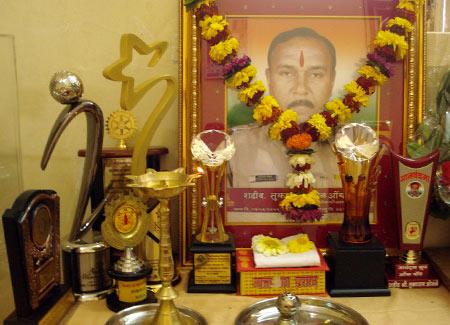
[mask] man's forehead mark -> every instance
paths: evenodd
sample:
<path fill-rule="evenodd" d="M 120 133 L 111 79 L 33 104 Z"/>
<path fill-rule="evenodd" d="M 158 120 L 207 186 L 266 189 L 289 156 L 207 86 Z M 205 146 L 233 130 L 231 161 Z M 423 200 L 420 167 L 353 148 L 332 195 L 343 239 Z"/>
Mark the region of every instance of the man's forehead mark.
<path fill-rule="evenodd" d="M 300 67 L 302 67 L 303 69 L 304 65 L 304 57 L 303 50 L 301 50 L 299 60 Z"/>

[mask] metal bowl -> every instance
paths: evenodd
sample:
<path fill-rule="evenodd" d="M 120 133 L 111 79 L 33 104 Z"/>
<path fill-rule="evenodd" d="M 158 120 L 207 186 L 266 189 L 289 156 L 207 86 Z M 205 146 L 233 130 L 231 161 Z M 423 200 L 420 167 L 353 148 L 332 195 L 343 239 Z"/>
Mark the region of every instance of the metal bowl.
<path fill-rule="evenodd" d="M 354 310 L 345 306 L 328 300 L 312 297 L 299 297 L 301 305 L 294 317 L 294 319 L 297 323 L 302 325 L 307 324 L 327 324 L 342 325 L 346 324 L 363 325 L 368 325 L 367 320 L 360 314 Z M 276 306 L 277 302 L 277 298 L 270 298 L 256 303 L 243 310 L 238 316 L 235 321 L 235 325 L 264 324 L 276 324 L 280 315 L 279 311 Z"/>
<path fill-rule="evenodd" d="M 122 325 L 131 324 L 135 325 L 144 324 L 152 324 L 152 320 L 156 314 L 159 304 L 145 304 L 125 309 L 119 312 L 110 318 L 106 323 L 106 325 Z M 207 323 L 205 319 L 201 315 L 194 311 L 188 308 L 184 307 L 176 306 L 183 320 L 183 324 L 196 325 L 206 325 Z"/>

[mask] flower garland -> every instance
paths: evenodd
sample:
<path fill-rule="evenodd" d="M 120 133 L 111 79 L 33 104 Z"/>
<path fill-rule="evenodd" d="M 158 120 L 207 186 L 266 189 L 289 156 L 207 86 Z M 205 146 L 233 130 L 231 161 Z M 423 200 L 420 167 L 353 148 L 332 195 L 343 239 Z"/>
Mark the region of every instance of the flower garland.
<path fill-rule="evenodd" d="M 227 86 L 239 90 L 239 100 L 253 109 L 253 119 L 260 125 L 270 125 L 269 136 L 272 140 L 281 140 L 288 149 L 289 163 L 294 172 L 288 175 L 287 185 L 291 190 L 279 204 L 281 212 L 291 219 L 303 222 L 317 220 L 321 218 L 319 193 L 312 186 L 316 180 L 310 171 L 313 160 L 310 156 L 314 151 L 309 146 L 316 141 L 324 141 L 329 138 L 337 124 L 346 122 L 363 107 L 368 106 L 369 96 L 376 91 L 376 86 L 380 86 L 393 75 L 392 62 L 403 60 L 408 51 L 408 37 L 413 28 L 416 4 L 421 4 L 422 0 L 400 0 L 395 9 L 395 17 L 388 20 L 373 42 L 374 50 L 368 54 L 366 63 L 357 72 L 360 77 L 344 86 L 345 94 L 342 98 L 335 98 L 325 104 L 322 112 L 314 114 L 304 123 L 298 123 L 298 115 L 294 110 L 281 108 L 273 96 L 264 96 L 266 88 L 260 80 L 252 81 L 256 75 L 256 68 L 252 66 L 250 58 L 246 55 L 238 56 L 239 46 L 238 40 L 232 36 L 225 18 L 218 14 L 218 8 L 214 0 L 185 0 L 185 5 L 193 8 L 202 36 L 210 46 L 209 56 L 215 63 L 223 66 L 223 75 Z"/>

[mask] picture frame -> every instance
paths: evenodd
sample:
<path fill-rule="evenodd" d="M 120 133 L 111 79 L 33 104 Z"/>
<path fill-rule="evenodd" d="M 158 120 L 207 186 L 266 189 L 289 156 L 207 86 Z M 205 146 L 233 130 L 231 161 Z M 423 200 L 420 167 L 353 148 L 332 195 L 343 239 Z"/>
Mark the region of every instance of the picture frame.
<path fill-rule="evenodd" d="M 191 11 L 187 11 L 180 0 L 180 40 L 179 57 L 180 61 L 179 82 L 180 163 L 188 171 L 194 171 L 197 163 L 192 160 L 190 149 L 190 141 L 194 135 L 208 128 L 227 129 L 227 115 L 228 91 L 221 76 L 221 67 L 213 65 L 208 58 L 208 46 L 200 37 L 199 30 Z M 327 21 L 330 25 L 328 35 L 334 34 L 336 22 L 352 22 L 359 21 L 370 27 L 360 30 L 364 39 L 373 38 L 378 27 L 392 16 L 395 5 L 391 0 L 333 0 L 325 1 L 287 0 L 283 1 L 217 0 L 220 15 L 224 15 L 231 25 L 235 22 L 256 19 L 271 23 L 270 29 L 277 29 L 277 18 L 286 25 L 288 21 L 303 20 L 320 21 L 322 33 L 327 33 Z M 407 140 L 413 138 L 416 125 L 421 121 L 425 97 L 423 77 L 425 68 L 423 54 L 425 41 L 423 27 L 424 8 L 420 8 L 407 57 L 404 62 L 395 64 L 395 75 L 383 87 L 378 89 L 374 102 L 377 119 L 376 128 L 380 135 L 386 136 L 395 151 L 404 153 Z M 251 237 L 257 234 L 271 235 L 279 238 L 301 232 L 306 232 L 318 247 L 326 247 L 326 234 L 330 231 L 338 231 L 340 222 L 329 223 L 325 222 L 296 224 L 291 222 L 228 222 L 225 215 L 225 229 L 236 236 L 236 247 L 250 247 Z M 374 233 L 388 249 L 397 247 L 397 231 L 395 217 L 395 207 L 386 189 L 391 188 L 390 159 L 388 155 L 381 160 L 382 172 L 378 182 L 378 190 L 372 227 Z M 190 188 L 180 199 L 180 259 L 182 265 L 191 265 L 191 259 L 189 251 L 192 235 L 196 233 L 201 220 L 201 189 L 199 181 L 196 187 Z M 336 82 L 333 92 L 333 97 L 337 96 L 344 83 L 354 79 L 340 78 L 345 81 Z M 225 206 L 233 191 L 224 183 Z M 237 37 L 248 48 L 248 38 L 239 30 Z M 353 62 L 354 69 L 353 74 L 358 69 L 357 62 Z M 345 41 L 347 45 L 352 38 L 351 34 Z"/>

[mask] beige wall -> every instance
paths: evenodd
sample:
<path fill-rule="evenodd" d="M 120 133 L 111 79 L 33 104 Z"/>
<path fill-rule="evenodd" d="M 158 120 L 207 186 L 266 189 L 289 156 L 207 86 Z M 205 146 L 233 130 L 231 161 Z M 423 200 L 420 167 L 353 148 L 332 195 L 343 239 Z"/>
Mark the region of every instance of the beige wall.
<path fill-rule="evenodd" d="M 120 83 L 107 80 L 102 76 L 102 70 L 118 58 L 120 36 L 124 33 L 134 33 L 148 43 L 163 40 L 169 41 L 169 48 L 157 66 L 151 69 L 147 68 L 148 58 L 134 53 L 136 59 L 125 72 L 135 76 L 137 82 L 162 74 L 177 76 L 178 16 L 178 2 L 174 0 L 168 1 L 142 0 L 127 1 L 111 0 L 80 0 L 76 1 L 46 0 L 31 1 L 23 0 L 0 0 L 0 34 L 14 35 L 17 65 L 17 80 L 23 179 L 23 189 L 47 188 L 56 190 L 61 197 L 62 235 L 67 234 L 75 207 L 75 199 L 78 191 L 83 160 L 77 157 L 77 150 L 85 147 L 85 117 L 76 118 L 64 133 L 45 172 L 40 170 L 40 160 L 52 124 L 63 107 L 49 95 L 48 87 L 49 81 L 54 72 L 65 69 L 80 75 L 85 87 L 85 98 L 92 100 L 101 107 L 106 118 L 110 112 L 119 108 Z M 175 101 L 156 133 L 152 144 L 169 147 L 170 155 L 163 160 L 163 168 L 175 168 L 177 164 L 178 128 L 177 105 Z M 1 232 L 0 285 L 2 289 L 0 311 L 0 321 L 13 309 L 12 297 L 3 240 Z M 141 125 L 158 100 L 162 87 L 156 89 L 144 97 L 134 110 Z M 0 88 L 4 88 L 15 80 L 5 80 L 4 74 L 0 79 Z M 105 135 L 105 146 L 112 146 L 116 143 Z M 0 110 L 6 110 L 5 105 L 0 100 Z M 12 121 L 1 121 L 8 124 Z"/>

